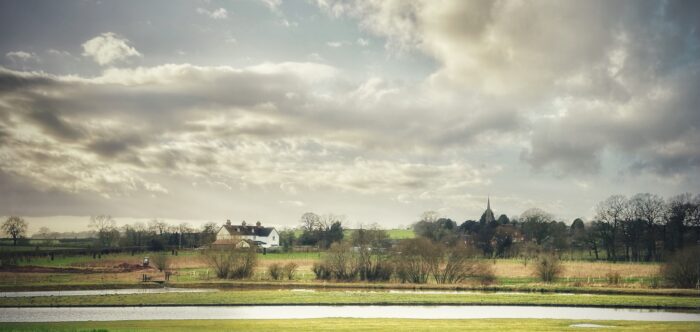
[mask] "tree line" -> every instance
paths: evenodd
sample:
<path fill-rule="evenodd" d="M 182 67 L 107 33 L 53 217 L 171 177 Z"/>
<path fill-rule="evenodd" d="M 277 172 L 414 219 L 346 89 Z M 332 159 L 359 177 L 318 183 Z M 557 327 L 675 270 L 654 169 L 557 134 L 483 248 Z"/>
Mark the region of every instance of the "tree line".
<path fill-rule="evenodd" d="M 212 222 L 206 224 L 199 228 L 193 227 L 186 223 L 172 224 L 156 219 L 151 220 L 146 223 L 138 222 L 117 227 L 115 219 L 108 215 L 98 215 L 90 217 L 88 225 L 90 231 L 77 233 L 73 232 L 63 233 L 51 231 L 48 227 L 42 227 L 31 237 L 38 240 L 55 241 L 70 239 L 74 236 L 79 236 L 90 240 L 93 248 L 117 248 L 121 247 L 140 248 L 156 251 L 168 248 L 194 248 L 210 244 L 214 241 L 220 226 Z M 10 216 L 2 225 L 2 231 L 13 239 L 13 245 L 30 245 L 26 236 L 28 224 L 23 218 L 16 216 Z"/>
<path fill-rule="evenodd" d="M 574 253 L 588 253 L 588 258 L 615 261 L 661 261 L 668 255 L 686 247 L 700 244 L 700 195 L 682 194 L 665 199 L 658 195 L 646 193 L 640 193 L 628 198 L 622 195 L 613 195 L 597 204 L 594 217 L 589 223 L 580 218 L 573 220 L 570 225 L 558 220 L 550 213 L 538 208 L 532 208 L 511 219 L 504 214 L 492 220 L 484 215 L 478 220 L 466 220 L 459 225 L 450 218 L 440 217 L 434 212 L 427 212 L 412 226 L 416 234 L 444 244 L 464 243 L 478 248 L 483 256 L 505 258 L 511 257 L 534 256 L 541 252 Z"/>

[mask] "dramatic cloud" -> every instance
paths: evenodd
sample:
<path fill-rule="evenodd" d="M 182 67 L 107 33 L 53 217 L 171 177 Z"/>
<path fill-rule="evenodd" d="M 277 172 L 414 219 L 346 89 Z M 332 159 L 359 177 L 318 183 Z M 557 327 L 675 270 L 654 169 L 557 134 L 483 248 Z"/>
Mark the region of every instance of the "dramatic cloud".
<path fill-rule="evenodd" d="M 530 207 L 541 207 L 564 219 L 589 216 L 595 203 L 611 194 L 653 191 L 666 196 L 700 187 L 700 96 L 700 24 L 697 1 L 482 1 L 376 0 L 296 2 L 267 1 L 254 3 L 234 2 L 219 6 L 181 2 L 158 2 L 133 5 L 87 6 L 68 3 L 55 6 L 76 15 L 74 20 L 44 14 L 45 21 L 35 22 L 14 9 L 25 3 L 0 3 L 0 13 L 12 13 L 0 24 L 14 33 L 0 41 L 0 181 L 7 194 L 0 197 L 0 212 L 41 215 L 110 213 L 117 216 L 223 220 L 230 218 L 268 219 L 273 223 L 292 225 L 303 212 L 347 214 L 353 222 L 380 222 L 388 226 L 411 223 L 424 210 L 434 210 L 456 219 L 479 218 L 487 194 L 498 213 L 517 214 Z"/>
<path fill-rule="evenodd" d="M 379 103 L 386 95 L 399 93 L 399 89 L 385 86 L 381 80 L 372 79 L 355 89 L 336 92 L 345 97 L 333 102 L 314 91 L 336 77 L 336 69 L 326 65 L 311 63 L 265 63 L 241 69 L 229 67 L 200 67 L 189 65 L 166 65 L 152 68 L 110 69 L 95 78 L 62 77 L 36 73 L 29 74 L 4 70 L 0 73 L 0 82 L 23 82 L 21 91 L 4 87 L 0 93 L 7 106 L 2 112 L 13 126 L 6 126 L 9 144 L 0 149 L 6 161 L 1 167 L 7 172 L 20 175 L 48 188 L 71 191 L 93 190 L 109 196 L 121 195 L 130 190 L 145 190 L 164 194 L 169 190 L 160 184 L 145 180 L 152 174 L 164 172 L 196 179 L 214 179 L 228 187 L 253 185 L 292 188 L 332 188 L 363 193 L 422 194 L 427 190 L 446 193 L 452 190 L 485 183 L 491 171 L 478 169 L 461 159 L 448 159 L 427 163 L 410 161 L 410 154 L 403 160 L 391 160 L 385 156 L 415 149 L 430 151 L 456 134 L 450 132 L 442 136 L 439 122 L 434 127 L 439 131 L 432 133 L 421 129 L 421 137 L 414 128 L 392 129 L 394 122 L 407 123 L 408 119 L 390 116 L 386 122 L 376 121 L 361 111 L 352 111 L 353 105 Z M 489 128 L 490 119 L 470 119 L 485 124 L 482 128 L 455 129 L 477 133 Z M 35 171 L 54 163 L 50 174 Z M 414 152 L 418 156 L 433 152 Z M 85 177 L 68 176 L 82 173 Z M 144 103 L 150 106 L 145 114 Z"/>
<path fill-rule="evenodd" d="M 688 18 L 687 13 L 698 8 L 683 8 L 691 3 L 679 1 L 660 3 L 578 1 L 524 3 L 512 1 L 368 1 L 350 2 L 319 1 L 319 5 L 333 16 L 348 15 L 357 19 L 368 31 L 387 38 L 387 47 L 401 52 L 417 50 L 435 58 L 442 66 L 430 77 L 434 86 L 509 100 L 508 104 L 530 120 L 532 127 L 530 146 L 523 151 L 522 158 L 536 169 L 551 167 L 556 173 L 597 172 L 601 166 L 601 154 L 608 148 L 628 155 L 635 165 L 654 171 L 685 170 L 672 166 L 679 163 L 697 168 L 700 150 L 686 147 L 700 146 L 695 133 L 700 123 L 696 90 L 700 86 L 699 21 Z"/>
<path fill-rule="evenodd" d="M 107 65 L 117 61 L 123 60 L 129 57 L 138 56 L 142 56 L 136 49 L 129 45 L 129 40 L 121 37 L 111 32 L 107 32 L 89 40 L 82 44 L 83 50 L 83 56 L 91 57 L 96 62 L 101 65 Z"/>

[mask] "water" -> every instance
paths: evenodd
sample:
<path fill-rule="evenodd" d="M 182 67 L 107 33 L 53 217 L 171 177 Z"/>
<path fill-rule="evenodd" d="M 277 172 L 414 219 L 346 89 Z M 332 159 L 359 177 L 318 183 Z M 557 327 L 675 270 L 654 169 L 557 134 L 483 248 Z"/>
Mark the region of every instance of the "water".
<path fill-rule="evenodd" d="M 0 322 L 38 322 L 83 321 L 146 320 L 222 319 L 298 319 L 321 318 L 375 318 L 432 319 L 468 319 L 505 318 L 524 319 L 528 318 L 551 319 L 595 320 L 677 321 L 691 321 L 700 322 L 700 314 L 659 310 L 568 307 L 516 306 L 297 306 L 282 305 L 278 306 L 194 306 L 152 307 L 90 307 L 60 308 L 0 308 Z"/>
<path fill-rule="evenodd" d="M 169 293 L 205 292 L 212 292 L 219 291 L 216 289 L 199 289 L 177 288 L 154 288 L 150 289 L 114 289 L 92 290 L 74 290 L 52 291 L 33 291 L 11 292 L 0 292 L 0 298 L 21 297 L 33 297 L 56 296 L 73 296 L 96 295 L 111 295 L 134 294 L 146 294 Z"/>

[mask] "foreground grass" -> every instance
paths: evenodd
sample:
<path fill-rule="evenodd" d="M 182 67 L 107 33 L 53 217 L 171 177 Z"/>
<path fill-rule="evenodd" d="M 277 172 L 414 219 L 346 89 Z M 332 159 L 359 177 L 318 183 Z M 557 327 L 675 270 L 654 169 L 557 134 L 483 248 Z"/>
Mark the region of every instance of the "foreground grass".
<path fill-rule="evenodd" d="M 125 306 L 194 305 L 280 305 L 284 304 L 297 305 L 327 304 L 332 305 L 368 304 L 401 305 L 413 304 L 422 305 L 526 305 L 579 306 L 610 307 L 664 308 L 700 309 L 700 297 L 645 296 L 617 295 L 518 293 L 497 293 L 493 294 L 473 293 L 428 293 L 369 291 L 331 291 L 285 290 L 242 290 L 238 291 L 222 291 L 210 293 L 175 293 L 85 296 L 63 296 L 0 298 L 0 307 L 39 306 Z"/>
<path fill-rule="evenodd" d="M 5 323 L 0 326 L 0 331 L 163 331 L 217 331 L 224 330 L 247 331 L 364 331 L 461 331 L 468 330 L 491 331 L 513 330 L 522 331 L 555 331 L 582 330 L 579 328 L 570 326 L 576 324 L 595 324 L 613 328 L 617 331 L 700 331 L 700 324 L 693 322 L 663 322 L 560 320 L 538 319 L 487 319 L 465 320 L 425 320 L 403 319 L 342 319 L 332 318 L 328 319 L 259 320 L 194 320 L 83 322 L 51 323 Z"/>

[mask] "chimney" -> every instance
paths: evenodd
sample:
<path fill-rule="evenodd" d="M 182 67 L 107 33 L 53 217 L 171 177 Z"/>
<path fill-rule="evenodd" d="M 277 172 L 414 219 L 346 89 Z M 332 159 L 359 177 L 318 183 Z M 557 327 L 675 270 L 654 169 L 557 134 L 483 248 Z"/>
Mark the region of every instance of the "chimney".
<path fill-rule="evenodd" d="M 231 221 L 229 220 L 227 220 L 226 223 L 226 225 L 230 226 L 231 225 Z"/>
<path fill-rule="evenodd" d="M 246 226 L 246 224 L 245 220 L 243 220 L 241 225 L 244 226 Z"/>
<path fill-rule="evenodd" d="M 261 227 L 261 222 L 259 221 L 256 222 L 256 227 L 259 227 L 257 228 Z"/>

